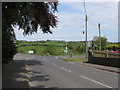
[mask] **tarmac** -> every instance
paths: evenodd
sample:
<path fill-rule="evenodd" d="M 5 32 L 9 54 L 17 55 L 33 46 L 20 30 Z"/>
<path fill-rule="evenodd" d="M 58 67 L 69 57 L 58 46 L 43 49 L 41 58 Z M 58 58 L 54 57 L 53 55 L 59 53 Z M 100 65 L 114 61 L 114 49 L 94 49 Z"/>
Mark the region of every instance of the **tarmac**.
<path fill-rule="evenodd" d="M 27 72 L 28 72 L 26 68 L 25 61 L 26 60 L 17 60 L 19 61 L 14 60 L 12 61 L 11 61 L 7 64 L 2 67 L 2 88 L 30 88 L 29 84 L 29 80 L 27 76 Z M 98 69 L 103 70 L 104 70 L 115 73 L 120 73 L 120 72 L 119 68 L 115 67 L 106 66 L 94 64 L 82 62 L 80 61 L 76 61 L 78 62 L 71 62 L 74 63 L 79 64 L 84 66 Z"/>
<path fill-rule="evenodd" d="M 6 90 L 6 88 L 10 88 L 8 89 L 13 88 L 29 88 L 29 84 L 28 83 L 29 81 L 27 75 L 27 71 L 25 65 L 25 61 L 24 60 L 14 61 L 15 60 L 11 61 L 7 64 L 2 67 L 2 89 L 4 90 L 5 89 Z"/>
<path fill-rule="evenodd" d="M 85 66 L 94 68 L 107 71 L 115 73 L 120 73 L 120 68 L 108 66 L 101 65 L 89 63 L 80 61 L 75 62 L 73 63 L 79 64 Z"/>

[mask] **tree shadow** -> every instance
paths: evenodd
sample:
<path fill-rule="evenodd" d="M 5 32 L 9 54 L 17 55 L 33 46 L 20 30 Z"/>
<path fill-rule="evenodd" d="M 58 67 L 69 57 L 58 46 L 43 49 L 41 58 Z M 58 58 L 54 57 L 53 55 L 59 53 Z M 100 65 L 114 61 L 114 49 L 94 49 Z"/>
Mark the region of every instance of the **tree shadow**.
<path fill-rule="evenodd" d="M 29 78 L 31 79 L 28 80 L 33 81 L 48 81 L 49 79 L 48 75 L 35 75 Z"/>
<path fill-rule="evenodd" d="M 9 63 L 4 67 L 2 69 L 2 73 L 3 71 L 2 76 L 2 87 L 5 88 L 29 88 L 28 82 L 26 76 L 27 70 L 26 72 L 25 65 L 25 60 L 20 60 L 16 61 L 18 60 L 13 60 L 13 61 Z"/>
<path fill-rule="evenodd" d="M 28 60 L 26 61 L 27 65 L 45 65 L 43 63 L 37 60 Z"/>
<path fill-rule="evenodd" d="M 43 74 L 42 73 L 37 71 L 32 70 L 28 72 L 30 76 L 29 75 L 29 80 L 32 84 L 32 81 L 34 84 L 34 81 L 39 83 L 40 82 L 42 84 L 38 85 L 37 85 L 30 87 L 30 90 L 34 90 L 36 89 L 37 90 L 44 88 L 51 88 L 49 89 L 54 90 L 58 87 L 47 87 L 46 85 L 42 85 L 43 83 L 41 82 L 48 82 L 46 81 L 50 80 L 49 75 Z M 34 88 L 35 88 L 35 89 L 34 89 Z"/>
<path fill-rule="evenodd" d="M 27 71 L 30 75 L 41 74 L 41 72 L 33 71 L 34 70 L 30 70 L 28 71 Z"/>

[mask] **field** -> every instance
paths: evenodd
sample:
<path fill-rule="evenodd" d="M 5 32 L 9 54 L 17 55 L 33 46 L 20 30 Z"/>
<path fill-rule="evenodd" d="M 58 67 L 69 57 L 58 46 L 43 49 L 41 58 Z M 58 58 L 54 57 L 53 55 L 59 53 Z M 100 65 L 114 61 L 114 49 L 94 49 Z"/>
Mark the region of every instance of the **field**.
<path fill-rule="evenodd" d="M 24 46 L 28 45 L 26 46 L 30 45 L 28 46 L 35 45 L 51 45 L 62 46 L 66 46 L 66 44 L 61 42 L 62 43 L 56 42 L 52 41 L 54 42 L 43 41 L 39 41 L 41 42 L 22 42 L 16 45 L 17 46 Z"/>
<path fill-rule="evenodd" d="M 29 53 L 27 52 L 31 50 L 34 51 L 34 54 L 43 55 L 49 55 L 47 54 L 52 55 L 64 55 L 68 54 L 66 55 L 72 55 L 70 54 L 75 55 L 82 55 L 80 54 L 84 55 L 84 49 L 83 51 L 84 47 L 84 43 L 80 42 L 72 42 L 58 41 L 39 41 L 31 42 L 33 41 L 29 42 L 20 41 L 16 42 L 16 45 L 18 53 Z M 66 46 L 68 51 L 67 53 L 63 51 L 66 49 Z"/>
<path fill-rule="evenodd" d="M 18 48 L 18 52 L 23 53 L 28 53 L 29 50 L 34 50 L 36 52 L 33 54 L 44 55 L 46 54 L 44 52 L 46 48 L 52 48 L 49 46 L 23 46 Z M 64 48 L 61 47 L 53 47 L 55 52 L 54 53 L 53 55 L 59 55 L 63 52 L 60 50 Z"/>

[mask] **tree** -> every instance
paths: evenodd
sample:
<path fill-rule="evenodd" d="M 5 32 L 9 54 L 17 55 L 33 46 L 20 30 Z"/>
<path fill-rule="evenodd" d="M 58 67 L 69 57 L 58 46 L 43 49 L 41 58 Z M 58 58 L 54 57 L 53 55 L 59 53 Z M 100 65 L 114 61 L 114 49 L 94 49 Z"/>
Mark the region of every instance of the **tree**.
<path fill-rule="evenodd" d="M 95 36 L 93 39 L 93 45 L 92 46 L 97 49 L 98 49 L 100 44 L 99 40 L 100 40 L 98 36 Z M 107 43 L 107 38 L 105 37 L 101 37 L 101 48 L 103 51 L 106 47 Z"/>
<path fill-rule="evenodd" d="M 23 29 L 24 30 L 23 35 L 30 35 L 34 33 L 37 33 L 38 29 L 42 30 L 44 34 L 45 33 L 51 33 L 53 32 L 49 29 L 52 27 L 53 28 L 57 26 L 58 19 L 57 18 L 54 14 L 57 10 L 58 2 L 3 2 L 2 5 L 2 22 L 3 32 L 2 39 L 3 43 L 2 43 L 4 47 L 1 49 L 3 49 L 2 58 L 6 61 L 7 61 L 12 58 L 16 51 L 14 43 L 15 38 L 15 34 L 13 28 L 15 25 L 19 26 L 19 29 Z M 12 50 L 15 52 L 11 53 L 8 51 L 13 51 Z M 11 57 L 8 59 L 6 59 L 6 57 Z M 9 47 L 9 50 L 8 49 Z"/>
<path fill-rule="evenodd" d="M 53 55 L 57 55 L 56 50 L 56 48 L 51 46 L 48 46 L 48 48 L 47 46 L 43 52 L 45 54 Z"/>
<path fill-rule="evenodd" d="M 109 50 L 118 51 L 120 50 L 120 45 L 118 44 L 114 44 L 116 43 L 112 44 L 109 44 L 105 47 Z"/>

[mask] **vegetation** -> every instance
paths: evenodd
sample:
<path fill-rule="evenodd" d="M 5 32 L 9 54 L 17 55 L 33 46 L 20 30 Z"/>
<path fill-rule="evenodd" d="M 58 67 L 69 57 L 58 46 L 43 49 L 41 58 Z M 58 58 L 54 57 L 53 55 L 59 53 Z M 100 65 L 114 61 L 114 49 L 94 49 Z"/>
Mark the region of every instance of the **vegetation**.
<path fill-rule="evenodd" d="M 19 29 L 23 29 L 24 30 L 23 35 L 30 35 L 38 32 L 36 31 L 38 30 L 42 30 L 44 34 L 45 33 L 51 33 L 53 32 L 49 29 L 52 27 L 52 28 L 56 27 L 58 21 L 56 16 L 52 13 L 56 13 L 54 12 L 57 11 L 58 2 L 3 2 L 2 5 L 2 25 L 3 29 L 2 30 L 3 34 L 2 36 L 3 46 L 2 58 L 3 62 L 7 62 L 12 59 L 16 52 L 16 48 L 14 44 L 15 36 L 14 30 L 13 27 L 15 26 L 19 26 Z"/>
<path fill-rule="evenodd" d="M 120 45 L 117 43 L 113 43 L 107 42 L 107 38 L 105 37 L 101 37 L 101 47 L 102 51 L 107 50 L 119 51 L 120 49 Z M 91 50 L 99 50 L 99 46 L 100 44 L 99 40 L 100 40 L 98 36 L 95 36 L 93 39 L 92 43 L 92 47 L 93 49 Z"/>
<path fill-rule="evenodd" d="M 20 41 L 16 41 L 16 45 L 17 47 L 22 46 L 45 46 L 46 44 L 46 46 L 50 45 L 59 46 L 65 47 L 66 45 L 64 41 L 64 43 L 59 41 L 54 41 L 56 42 L 52 41 L 37 41 L 31 42 L 33 41 L 27 42 L 23 41 L 22 43 L 22 41 L 18 42 Z"/>
<path fill-rule="evenodd" d="M 100 38 L 97 36 L 96 35 L 93 39 L 92 46 L 95 50 L 99 50 L 100 42 L 99 42 L 101 38 L 101 50 L 105 50 L 106 48 L 107 42 L 107 38 L 106 37 L 102 37 Z"/>
<path fill-rule="evenodd" d="M 87 58 L 77 57 L 59 57 L 58 59 L 64 60 L 65 61 L 69 61 L 73 62 L 78 61 L 82 61 L 83 62 L 88 61 Z"/>
<path fill-rule="evenodd" d="M 2 32 L 2 42 L 3 40 L 2 45 L 2 63 L 8 63 L 11 59 L 12 61 L 13 55 L 15 55 L 17 51 L 16 52 L 16 48 L 13 42 L 14 39 L 12 35 L 11 36 L 12 33 L 8 31 L 4 30 Z M 3 27 L 3 29 L 6 29 L 6 27 Z"/>
<path fill-rule="evenodd" d="M 107 50 L 120 51 L 120 45 L 118 44 L 109 44 L 106 46 Z"/>
<path fill-rule="evenodd" d="M 56 48 L 54 47 L 48 46 L 50 47 L 46 47 L 43 52 L 44 54 L 53 55 L 57 55 Z"/>
<path fill-rule="evenodd" d="M 28 42 L 24 41 L 23 42 L 21 41 L 19 42 L 18 40 L 16 44 L 18 52 L 21 53 L 28 53 L 29 50 L 33 50 L 33 49 L 35 50 L 35 54 L 42 55 L 65 55 L 67 54 L 63 51 L 66 49 L 66 45 L 68 48 L 68 55 L 72 55 L 70 54 L 75 55 L 85 54 L 83 53 L 86 51 L 83 51 L 84 46 L 83 45 L 84 42 L 71 42 L 71 45 L 69 45 L 69 42 L 61 41 L 52 41 L 48 40 L 50 41 L 37 41 L 31 42 L 33 41 Z"/>

